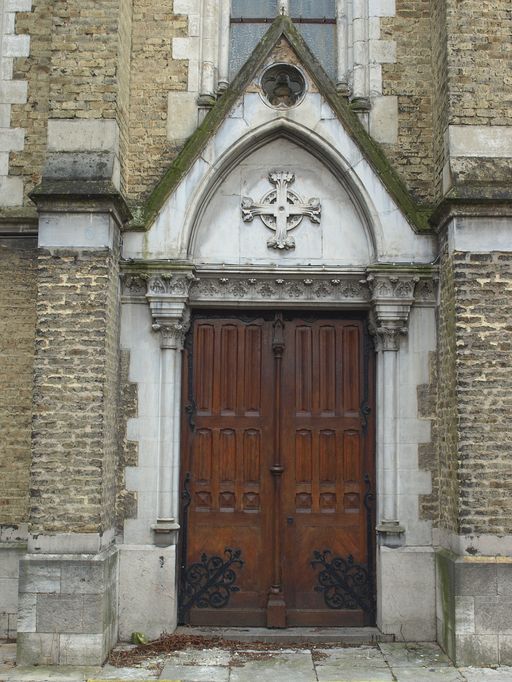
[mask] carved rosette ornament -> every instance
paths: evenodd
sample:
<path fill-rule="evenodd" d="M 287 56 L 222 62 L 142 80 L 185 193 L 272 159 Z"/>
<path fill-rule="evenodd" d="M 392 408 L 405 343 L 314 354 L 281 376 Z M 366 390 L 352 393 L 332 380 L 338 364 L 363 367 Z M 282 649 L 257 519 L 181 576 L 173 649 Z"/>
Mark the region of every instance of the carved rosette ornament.
<path fill-rule="evenodd" d="M 259 203 L 248 197 L 243 197 L 241 202 L 242 218 L 244 222 L 252 222 L 255 217 L 259 216 L 266 227 L 274 231 L 275 235 L 267 240 L 267 247 L 282 250 L 287 250 L 295 248 L 295 239 L 287 233 L 296 228 L 302 221 L 304 217 L 308 217 L 313 223 L 320 223 L 321 213 L 321 206 L 319 198 L 311 198 L 306 202 L 295 192 L 288 187 L 295 181 L 294 173 L 283 171 L 270 171 L 267 179 L 276 187 L 264 195 Z"/>

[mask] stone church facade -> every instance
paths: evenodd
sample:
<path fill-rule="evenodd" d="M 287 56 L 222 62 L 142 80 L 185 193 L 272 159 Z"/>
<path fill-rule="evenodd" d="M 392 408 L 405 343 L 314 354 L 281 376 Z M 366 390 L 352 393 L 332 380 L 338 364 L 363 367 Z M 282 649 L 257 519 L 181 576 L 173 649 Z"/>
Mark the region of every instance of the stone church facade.
<path fill-rule="evenodd" d="M 324 2 L 220 0 L 4 0 L 0 4 L 0 403 L 2 492 L 0 510 L 0 635 L 18 638 L 18 659 L 24 663 L 101 664 L 114 644 L 139 630 L 151 638 L 174 630 L 178 622 L 253 625 L 371 625 L 402 640 L 438 641 L 457 664 L 512 664 L 512 480 L 511 437 L 512 141 L 510 83 L 512 16 L 507 0 L 328 0 Z"/>

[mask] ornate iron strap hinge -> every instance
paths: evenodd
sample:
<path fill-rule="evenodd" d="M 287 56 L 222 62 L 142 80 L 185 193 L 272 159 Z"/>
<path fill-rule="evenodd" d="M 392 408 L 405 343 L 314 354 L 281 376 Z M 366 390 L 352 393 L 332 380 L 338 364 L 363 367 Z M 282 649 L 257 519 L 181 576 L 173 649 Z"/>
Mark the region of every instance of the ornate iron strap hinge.
<path fill-rule="evenodd" d="M 335 556 L 329 548 L 322 551 L 316 550 L 313 553 L 312 567 L 322 566 L 322 569 L 318 575 L 318 584 L 314 590 L 323 593 L 325 604 L 332 609 L 362 609 L 373 620 L 375 612 L 375 604 L 373 566 L 373 543 L 371 502 L 374 497 L 371 491 L 370 477 L 366 473 L 364 480 L 366 487 L 366 491 L 363 502 L 366 510 L 367 522 L 367 545 L 368 559 L 366 564 L 355 564 L 352 554 L 345 557 Z"/>
<path fill-rule="evenodd" d="M 239 587 L 235 585 L 237 575 L 233 567 L 237 565 L 242 567 L 244 563 L 241 559 L 241 550 L 226 547 L 224 552 L 226 559 L 216 556 L 208 557 L 204 552 L 201 556 L 200 561 L 192 564 L 185 571 L 184 578 L 181 588 L 181 600 L 180 613 L 184 614 L 194 606 L 198 608 L 221 608 L 226 606 L 230 599 L 231 593 L 239 591 Z"/>

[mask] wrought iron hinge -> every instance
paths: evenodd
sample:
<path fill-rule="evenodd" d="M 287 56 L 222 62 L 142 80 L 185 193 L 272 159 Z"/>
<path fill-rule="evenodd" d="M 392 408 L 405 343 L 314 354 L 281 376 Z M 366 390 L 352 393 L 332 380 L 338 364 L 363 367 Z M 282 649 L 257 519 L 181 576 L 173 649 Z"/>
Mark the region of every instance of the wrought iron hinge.
<path fill-rule="evenodd" d="M 187 414 L 188 421 L 191 431 L 195 431 L 195 418 L 197 409 L 196 405 L 195 400 L 191 397 L 185 407 L 185 411 Z"/>
<path fill-rule="evenodd" d="M 360 414 L 362 422 L 362 429 L 364 434 L 366 434 L 368 427 L 368 418 L 371 413 L 371 409 L 366 399 L 361 403 L 360 410 Z"/>

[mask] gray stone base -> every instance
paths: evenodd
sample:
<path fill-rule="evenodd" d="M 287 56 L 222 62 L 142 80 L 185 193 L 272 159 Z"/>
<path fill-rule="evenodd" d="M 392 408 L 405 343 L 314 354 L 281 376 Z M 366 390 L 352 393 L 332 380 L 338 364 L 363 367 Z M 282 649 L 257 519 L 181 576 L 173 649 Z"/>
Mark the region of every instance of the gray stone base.
<path fill-rule="evenodd" d="M 462 557 L 442 548 L 436 554 L 437 572 L 437 587 L 438 641 L 457 666 L 512 665 L 512 557 Z"/>
<path fill-rule="evenodd" d="M 19 664 L 101 665 L 117 641 L 117 593 L 118 553 L 117 548 L 111 547 L 96 555 L 67 555 L 49 554 L 41 555 L 27 554 L 20 561 L 18 616 L 17 659 Z"/>
<path fill-rule="evenodd" d="M 119 585 L 120 595 L 119 618 L 119 637 L 121 641 L 129 641 L 131 634 L 135 631 L 144 633 L 148 638 L 156 638 L 164 632 L 170 633 L 175 630 L 177 622 L 176 583 L 176 547 L 172 545 L 164 548 L 151 545 L 120 545 L 120 572 Z"/>
<path fill-rule="evenodd" d="M 429 547 L 405 547 L 393 549 L 378 547 L 377 624 L 382 633 L 394 635 L 398 641 L 434 641 L 436 636 L 435 613 L 435 561 L 433 549 Z"/>
<path fill-rule="evenodd" d="M 26 542 L 0 542 L 0 638 L 7 638 L 12 639 L 16 638 L 17 620 L 18 578 L 19 562 L 20 558 L 26 551 Z"/>

